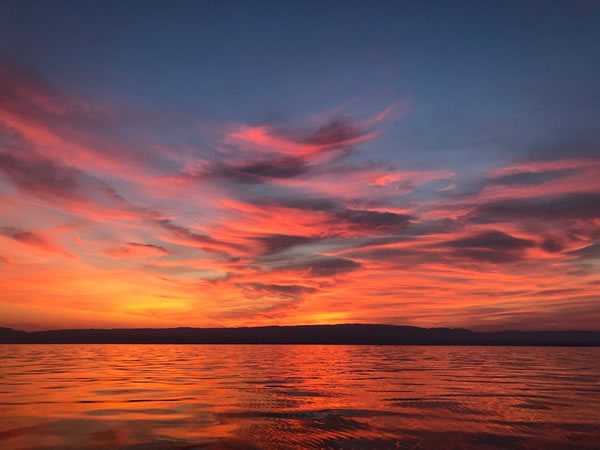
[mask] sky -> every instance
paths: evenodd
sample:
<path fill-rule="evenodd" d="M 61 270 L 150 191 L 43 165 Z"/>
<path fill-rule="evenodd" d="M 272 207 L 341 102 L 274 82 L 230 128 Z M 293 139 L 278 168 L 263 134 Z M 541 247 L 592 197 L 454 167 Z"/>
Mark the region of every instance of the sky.
<path fill-rule="evenodd" d="M 298 2 L 4 1 L 0 5 L 0 325 L 26 330 L 99 327 L 205 327 L 349 323 L 375 323 L 482 330 L 517 329 L 599 329 L 600 313 L 600 3 L 586 0 L 368 2 L 358 1 Z"/>

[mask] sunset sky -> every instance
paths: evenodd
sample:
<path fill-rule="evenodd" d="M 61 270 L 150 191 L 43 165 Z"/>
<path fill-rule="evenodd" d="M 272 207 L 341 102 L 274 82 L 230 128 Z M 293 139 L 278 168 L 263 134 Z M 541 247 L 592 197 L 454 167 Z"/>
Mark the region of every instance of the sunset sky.
<path fill-rule="evenodd" d="M 3 1 L 0 6 L 0 325 L 26 330 L 97 327 L 242 326 L 341 323 L 385 323 L 402 325 L 464 327 L 476 330 L 519 329 L 599 329 L 600 318 L 600 2 L 521 0 L 489 2 L 355 2 L 63 2 Z"/>

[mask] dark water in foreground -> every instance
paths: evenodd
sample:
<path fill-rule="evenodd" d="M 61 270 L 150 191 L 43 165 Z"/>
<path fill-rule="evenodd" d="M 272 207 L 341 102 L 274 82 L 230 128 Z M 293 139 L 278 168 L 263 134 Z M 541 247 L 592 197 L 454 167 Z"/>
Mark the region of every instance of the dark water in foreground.
<path fill-rule="evenodd" d="M 600 448 L 600 348 L 336 346 L 150 345 L 0 345 L 0 448 L 283 448 L 287 447 L 384 448 Z"/>

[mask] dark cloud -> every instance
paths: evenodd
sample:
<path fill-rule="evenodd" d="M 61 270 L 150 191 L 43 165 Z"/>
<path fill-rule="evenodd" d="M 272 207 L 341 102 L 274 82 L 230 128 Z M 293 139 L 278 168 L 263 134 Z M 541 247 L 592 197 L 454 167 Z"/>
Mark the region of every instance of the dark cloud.
<path fill-rule="evenodd" d="M 0 62 L 0 151 L 15 150 L 49 157 L 53 154 L 70 165 L 76 166 L 90 173 L 96 173 L 96 169 L 111 170 L 114 177 L 127 179 L 133 174 L 139 174 L 145 171 L 155 174 L 177 171 L 180 165 L 165 148 L 167 144 L 181 156 L 193 152 L 181 145 L 183 134 L 189 137 L 188 128 L 192 121 L 186 114 L 170 111 L 150 112 L 123 104 L 115 105 L 74 95 L 48 82 L 39 73 L 13 64 Z M 48 145 L 53 149 L 48 153 Z"/>
<path fill-rule="evenodd" d="M 161 219 L 153 221 L 169 233 L 174 238 L 176 242 L 186 245 L 197 246 L 206 251 L 211 251 L 222 252 L 226 250 L 235 250 L 242 251 L 247 250 L 245 246 L 239 244 L 226 242 L 215 239 L 208 235 L 196 233 L 182 226 L 178 225 L 167 219 Z"/>
<path fill-rule="evenodd" d="M 254 239 L 260 242 L 264 247 L 263 255 L 271 254 L 281 252 L 290 248 L 301 245 L 308 244 L 318 241 L 320 239 L 306 236 L 275 234 L 270 234 L 268 235 L 261 236 L 254 238 Z"/>
<path fill-rule="evenodd" d="M 87 174 L 78 169 L 66 166 L 47 159 L 37 157 L 31 154 L 26 157 L 18 157 L 14 154 L 0 153 L 0 172 L 4 173 L 11 182 L 19 189 L 25 192 L 47 200 L 66 199 L 81 201 L 87 201 L 143 216 L 151 217 L 154 213 L 134 207 L 118 194 L 116 190 L 103 181 Z"/>
<path fill-rule="evenodd" d="M 78 190 L 82 187 L 82 173 L 75 169 L 65 167 L 57 164 L 49 160 L 23 159 L 17 158 L 10 154 L 2 153 L 0 156 L 0 170 L 19 188 L 25 191 L 41 194 L 54 193 L 64 196 L 71 197 L 77 194 Z"/>
<path fill-rule="evenodd" d="M 340 250 L 344 250 L 351 251 L 365 248 L 366 247 L 375 247 L 409 241 L 413 238 L 405 236 L 384 236 L 382 237 L 355 237 L 344 239 L 340 239 L 337 241 L 340 245 Z"/>
<path fill-rule="evenodd" d="M 217 164 L 207 169 L 203 172 L 197 175 L 201 178 L 210 179 L 222 179 L 233 183 L 244 184 L 255 184 L 268 182 L 271 179 L 286 179 L 300 176 L 308 172 L 310 168 L 305 159 L 300 157 L 281 157 L 265 160 L 240 164 Z"/>
<path fill-rule="evenodd" d="M 338 221 L 346 223 L 354 228 L 366 231 L 377 232 L 397 233 L 405 230 L 411 220 L 411 216 L 407 215 L 388 212 L 384 212 L 365 210 L 344 209 L 346 210 L 335 213 L 333 217 L 333 221 Z"/>
<path fill-rule="evenodd" d="M 533 296 L 540 297 L 544 297 L 555 296 L 559 295 L 562 296 L 580 293 L 582 289 L 578 288 L 564 288 L 562 289 L 549 289 L 541 290 L 533 292 L 528 292 L 528 294 Z"/>
<path fill-rule="evenodd" d="M 577 250 L 567 253 L 570 255 L 577 256 L 583 259 L 596 259 L 600 260 L 600 241 L 595 243 L 587 246 Z"/>
<path fill-rule="evenodd" d="M 458 231 L 462 225 L 459 221 L 449 218 L 443 218 L 445 219 L 429 220 L 421 220 L 417 222 L 411 222 L 403 234 L 408 237 L 420 236 L 424 236 L 432 234 L 444 234 Z"/>
<path fill-rule="evenodd" d="M 175 236 L 180 238 L 184 240 L 195 242 L 202 244 L 214 243 L 216 241 L 207 235 L 204 235 L 193 232 L 183 226 L 177 225 L 167 219 L 162 219 L 155 222 L 158 224 L 164 229 L 170 232 Z"/>
<path fill-rule="evenodd" d="M 554 197 L 544 197 L 521 199 L 500 200 L 478 206 L 470 216 L 471 220 L 481 223 L 488 223 L 527 219 L 549 221 L 555 221 L 569 219 L 587 220 L 600 218 L 600 193 L 592 192 L 588 193 L 577 193 Z"/>
<path fill-rule="evenodd" d="M 35 117 L 48 112 L 52 110 L 52 101 L 58 100 L 59 96 L 55 90 L 39 76 L 35 72 L 13 64 L 0 63 L 0 102 L 4 109 L 15 112 L 24 113 L 30 116 Z"/>
<path fill-rule="evenodd" d="M 556 253 L 561 252 L 564 248 L 565 247 L 564 242 L 560 239 L 553 239 L 547 238 L 542 242 L 541 247 L 548 252 L 552 253 Z"/>
<path fill-rule="evenodd" d="M 326 125 L 325 125 L 313 133 L 299 140 L 301 142 L 308 144 L 315 145 L 329 149 L 337 149 L 349 146 L 358 139 L 366 135 L 365 131 L 361 129 L 358 125 L 342 117 L 331 119 Z"/>
<path fill-rule="evenodd" d="M 535 242 L 530 240 L 517 238 L 497 230 L 491 230 L 463 238 L 450 240 L 418 247 L 387 247 L 367 248 L 363 250 L 358 250 L 359 246 L 354 247 L 358 249 L 345 254 L 350 257 L 361 260 L 382 261 L 394 268 L 403 267 L 410 267 L 421 264 L 426 264 L 434 261 L 448 264 L 463 260 L 469 260 L 494 263 L 505 263 L 516 262 L 523 259 L 524 251 L 535 246 Z"/>
<path fill-rule="evenodd" d="M 510 263 L 522 260 L 524 256 L 523 251 L 528 245 L 521 245 L 507 240 L 507 247 L 497 246 L 493 237 L 487 244 L 484 237 L 474 237 L 472 246 L 468 246 L 470 238 L 459 240 L 464 242 L 449 241 L 423 247 L 411 248 L 404 247 L 380 248 L 367 249 L 346 253 L 347 256 L 361 260 L 367 260 L 383 262 L 389 269 L 412 268 L 418 265 L 427 264 L 434 262 L 440 264 L 457 264 L 471 261 L 495 263 Z"/>
<path fill-rule="evenodd" d="M 319 257 L 296 264 L 291 264 L 279 267 L 278 269 L 300 271 L 309 271 L 309 276 L 320 277 L 328 277 L 356 270 L 362 266 L 358 263 L 349 259 L 334 257 Z"/>
<path fill-rule="evenodd" d="M 535 243 L 531 240 L 516 238 L 506 233 L 495 230 L 491 230 L 485 232 L 479 233 L 473 236 L 447 241 L 440 244 L 435 244 L 442 247 L 459 248 L 466 248 L 504 251 L 521 250 L 535 246 Z"/>
<path fill-rule="evenodd" d="M 42 244 L 46 241 L 41 237 L 33 232 L 19 229 L 14 227 L 2 227 L 0 230 L 0 235 L 6 236 L 11 238 L 20 242 L 35 244 Z"/>
<path fill-rule="evenodd" d="M 262 154 L 243 154 L 241 161 L 226 162 L 222 161 L 213 164 L 195 175 L 201 179 L 220 179 L 235 184 L 255 184 L 268 183 L 273 180 L 293 178 L 313 172 L 327 171 L 327 163 L 311 164 L 316 156 L 311 149 L 307 149 L 303 155 L 289 156 L 278 153 L 266 157 Z M 317 146 L 322 151 L 340 151 L 348 149 L 362 137 L 368 135 L 360 126 L 344 118 L 338 118 L 330 121 L 326 125 L 314 132 L 304 133 L 294 132 L 287 130 L 274 130 L 272 133 L 288 141 L 300 144 Z M 354 170 L 363 170 L 359 168 Z"/>
<path fill-rule="evenodd" d="M 146 244 L 131 242 L 123 246 L 106 251 L 105 254 L 112 257 L 119 258 L 141 258 L 163 256 L 169 253 L 167 249 L 163 247 L 151 244 Z"/>
<path fill-rule="evenodd" d="M 313 293 L 317 291 L 317 289 L 310 287 L 299 285 L 284 285 L 274 284 L 252 283 L 238 283 L 237 286 L 243 289 L 252 291 L 261 294 L 267 294 L 287 298 L 296 299 L 307 293 Z"/>
<path fill-rule="evenodd" d="M 362 250 L 352 251 L 345 254 L 346 256 L 357 259 L 362 260 L 381 261 L 390 264 L 390 267 L 404 264 L 413 266 L 431 261 L 432 257 L 431 251 L 416 248 L 396 247 L 380 247 L 376 248 L 370 248 Z M 439 261 L 444 255 L 435 255 L 436 261 Z"/>
<path fill-rule="evenodd" d="M 338 200 L 330 198 L 315 198 L 295 196 L 296 197 L 284 197 L 280 196 L 276 197 L 254 199 L 250 201 L 256 205 L 268 207 L 280 207 L 308 211 L 327 212 L 331 212 L 342 208 Z"/>
<path fill-rule="evenodd" d="M 238 244 L 222 242 L 206 235 L 196 233 L 167 219 L 161 219 L 160 213 L 132 205 L 113 188 L 106 183 L 77 169 L 65 166 L 49 160 L 33 157 L 25 158 L 18 158 L 11 154 L 1 153 L 0 158 L 0 169 L 20 190 L 53 202 L 64 200 L 74 200 L 78 202 L 90 202 L 97 207 L 107 207 L 126 213 L 131 216 L 158 225 L 181 243 L 201 247 L 206 251 L 244 250 L 244 246 Z"/>
<path fill-rule="evenodd" d="M 464 249 L 459 249 L 453 252 L 454 255 L 460 258 L 472 260 L 497 264 L 518 262 L 523 258 L 522 254 L 517 252 L 489 250 L 474 248 L 466 248 Z"/>
<path fill-rule="evenodd" d="M 144 244 L 132 242 L 130 242 L 126 245 L 136 248 L 147 248 L 156 250 L 166 254 L 169 252 L 164 247 L 151 244 Z"/>
<path fill-rule="evenodd" d="M 64 199 L 82 202 L 88 201 L 97 206 L 107 206 L 117 211 L 121 211 L 145 221 L 158 225 L 181 243 L 203 247 L 206 251 L 244 250 L 244 246 L 238 244 L 222 242 L 206 235 L 196 233 L 167 219 L 161 219 L 160 213 L 132 205 L 113 188 L 104 182 L 77 169 L 65 166 L 46 159 L 32 158 L 22 159 L 10 154 L 2 153 L 0 157 L 0 170 L 21 190 L 53 202 Z"/>
<path fill-rule="evenodd" d="M 80 142 L 87 140 L 86 144 L 97 144 L 111 137 L 110 131 L 116 131 L 122 124 L 119 119 L 114 118 L 114 110 L 104 105 L 97 105 L 91 102 L 76 98 L 56 88 L 37 73 L 26 68 L 12 64 L 0 64 L 0 103 L 3 109 L 14 116 L 26 118 L 27 122 L 34 122 L 42 128 L 46 128 L 55 134 Z M 118 157 L 123 156 L 123 150 L 110 146 L 102 146 L 102 151 Z M 91 137 L 97 134 L 97 140 Z M 85 132 L 85 139 L 81 132 Z"/>
<path fill-rule="evenodd" d="M 563 169 L 559 170 L 553 170 L 542 172 L 524 172 L 507 175 L 502 176 L 490 179 L 488 182 L 489 185 L 534 185 L 539 184 L 559 178 L 574 173 L 576 169 Z"/>
<path fill-rule="evenodd" d="M 329 218 L 326 222 L 330 225 L 339 224 L 346 224 L 350 229 L 380 234 L 381 233 L 388 233 L 392 234 L 404 231 L 410 223 L 412 216 L 384 211 L 365 210 L 361 209 L 347 208 L 342 201 L 332 198 L 276 197 L 278 198 L 263 198 L 249 200 L 253 204 L 264 207 L 275 207 L 317 212 L 328 214 Z"/>
<path fill-rule="evenodd" d="M 262 162 L 257 162 L 244 165 L 237 168 L 237 171 L 246 175 L 270 178 L 288 178 L 300 175 L 306 172 L 307 166 L 305 162 L 302 158 L 286 157 L 288 158 L 280 158 Z"/>
<path fill-rule="evenodd" d="M 507 263 L 516 262 L 522 259 L 524 250 L 536 246 L 533 241 L 526 239 L 516 238 L 506 233 L 495 230 L 491 230 L 468 237 L 443 242 L 435 245 L 435 247 L 450 250 L 450 254 L 456 257 L 485 262 L 496 263 Z"/>
<path fill-rule="evenodd" d="M 0 121 L 0 148 L 6 153 L 13 153 L 29 152 L 33 150 L 32 144 L 27 141 L 22 133 L 9 125 Z"/>

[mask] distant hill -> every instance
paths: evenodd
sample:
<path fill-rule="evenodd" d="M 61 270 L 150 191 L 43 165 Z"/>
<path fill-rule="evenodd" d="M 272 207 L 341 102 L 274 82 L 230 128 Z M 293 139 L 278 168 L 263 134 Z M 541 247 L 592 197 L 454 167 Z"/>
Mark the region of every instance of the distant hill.
<path fill-rule="evenodd" d="M 395 345 L 523 345 L 546 346 L 600 346 L 600 331 L 521 331 L 475 332 L 465 329 L 437 328 L 427 328 L 372 324 L 343 324 L 333 325 L 276 326 L 233 328 L 176 328 L 154 329 L 78 329 L 26 332 L 0 327 L 0 343 L 79 344 L 103 343 L 144 344 L 352 344 Z"/>
<path fill-rule="evenodd" d="M 18 340 L 29 335 L 30 334 L 22 331 L 14 330 L 10 328 L 0 327 L 0 343 L 15 341 L 13 340 Z"/>

